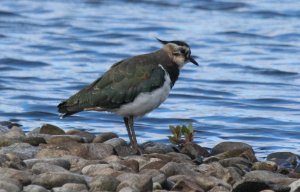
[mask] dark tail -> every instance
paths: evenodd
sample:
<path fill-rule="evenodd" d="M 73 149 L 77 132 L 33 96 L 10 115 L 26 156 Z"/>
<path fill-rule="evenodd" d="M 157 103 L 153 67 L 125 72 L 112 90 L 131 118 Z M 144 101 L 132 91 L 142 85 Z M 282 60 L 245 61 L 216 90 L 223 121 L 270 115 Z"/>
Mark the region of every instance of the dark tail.
<path fill-rule="evenodd" d="M 61 117 L 64 118 L 68 116 L 70 116 L 80 111 L 75 110 L 72 110 L 73 107 L 68 106 L 67 101 L 64 101 L 60 103 L 57 107 L 58 108 L 58 112 L 61 113 Z"/>

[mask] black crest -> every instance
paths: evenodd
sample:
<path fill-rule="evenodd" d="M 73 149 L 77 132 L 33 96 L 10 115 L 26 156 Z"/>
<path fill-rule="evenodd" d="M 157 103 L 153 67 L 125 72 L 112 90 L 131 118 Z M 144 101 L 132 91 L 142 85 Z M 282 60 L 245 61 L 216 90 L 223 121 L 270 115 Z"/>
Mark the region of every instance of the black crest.
<path fill-rule="evenodd" d="M 172 43 L 180 46 L 184 46 L 189 47 L 189 45 L 183 41 L 165 41 L 158 38 L 156 38 L 160 43 L 165 44 Z"/>

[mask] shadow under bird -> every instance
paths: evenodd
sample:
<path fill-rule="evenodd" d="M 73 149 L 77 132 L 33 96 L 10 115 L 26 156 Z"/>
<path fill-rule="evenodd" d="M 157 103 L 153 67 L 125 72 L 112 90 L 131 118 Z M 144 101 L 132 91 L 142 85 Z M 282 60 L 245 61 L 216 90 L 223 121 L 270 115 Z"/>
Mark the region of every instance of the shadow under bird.
<path fill-rule="evenodd" d="M 142 116 L 158 107 L 161 103 L 165 101 L 168 96 L 170 91 L 178 78 L 181 69 L 186 63 L 191 62 L 196 65 L 199 65 L 191 55 L 191 50 L 188 44 L 182 41 L 165 41 L 156 39 L 163 44 L 162 48 L 154 52 L 136 56 L 122 60 L 116 63 L 98 79 L 58 105 L 58 111 L 65 117 L 83 111 L 106 111 L 113 112 L 123 117 L 132 148 L 137 152 L 141 153 L 137 143 L 136 136 L 134 129 L 134 117 Z"/>

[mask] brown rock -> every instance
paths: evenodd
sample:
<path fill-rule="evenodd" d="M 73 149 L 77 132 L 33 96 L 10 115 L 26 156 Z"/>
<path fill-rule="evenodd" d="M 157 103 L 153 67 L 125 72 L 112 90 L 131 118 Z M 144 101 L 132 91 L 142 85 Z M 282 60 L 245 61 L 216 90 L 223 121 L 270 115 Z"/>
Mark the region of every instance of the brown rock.
<path fill-rule="evenodd" d="M 57 187 L 52 189 L 53 192 L 88 192 L 87 186 L 84 184 L 71 183 L 67 183 L 65 184 L 61 187 Z"/>
<path fill-rule="evenodd" d="M 275 162 L 271 161 L 263 161 L 259 162 L 255 162 L 252 167 L 252 170 L 264 170 L 274 172 L 277 170 L 277 164 Z"/>
<path fill-rule="evenodd" d="M 109 144 L 113 146 L 114 148 L 118 146 L 128 146 L 126 141 L 124 139 L 120 138 L 114 138 L 110 139 L 104 142 L 105 144 Z"/>
<path fill-rule="evenodd" d="M 188 175 L 192 176 L 195 175 L 195 172 L 186 164 L 181 163 L 169 162 L 160 169 L 167 177 L 175 175 Z"/>
<path fill-rule="evenodd" d="M 12 153 L 19 157 L 21 159 L 28 159 L 32 158 L 37 154 L 38 150 L 38 148 L 30 145 L 31 144 L 23 143 L 16 143 L 6 147 L 2 147 L 0 150 L 0 154 Z"/>
<path fill-rule="evenodd" d="M 245 179 L 248 180 L 255 180 L 262 181 L 266 183 L 275 183 L 279 185 L 282 185 L 287 186 L 296 180 L 297 179 L 289 178 L 285 175 L 280 174 L 271 172 L 270 171 L 260 170 L 254 170 L 256 171 L 252 171 L 245 174 Z"/>
<path fill-rule="evenodd" d="M 119 145 L 120 146 L 115 146 L 114 149 L 118 155 L 118 156 L 123 157 L 129 156 L 130 155 L 134 155 L 136 154 L 136 150 L 135 152 L 131 147 L 127 146 Z"/>
<path fill-rule="evenodd" d="M 43 134 L 58 135 L 63 135 L 65 134 L 64 130 L 63 130 L 60 128 L 54 125 L 49 124 L 45 124 L 43 125 L 42 125 L 38 132 L 38 133 Z"/>
<path fill-rule="evenodd" d="M 207 192 L 230 192 L 228 189 L 222 186 L 216 186 L 214 187 L 210 190 Z"/>
<path fill-rule="evenodd" d="M 83 168 L 81 172 L 82 172 L 82 174 L 90 176 L 92 176 L 103 175 L 101 174 L 104 169 L 108 168 L 112 168 L 112 166 L 108 164 L 91 164 L 93 165 L 88 165 Z"/>
<path fill-rule="evenodd" d="M 219 160 L 221 160 L 234 157 L 242 157 L 249 160 L 250 162 L 254 162 L 258 160 L 256 159 L 254 151 L 252 149 L 244 148 L 240 148 L 242 149 L 237 149 L 229 151 L 215 155 L 214 157 L 218 159 Z M 212 158 L 211 156 L 210 158 Z"/>
<path fill-rule="evenodd" d="M 292 167 L 294 168 L 297 164 L 298 159 L 299 161 L 299 157 L 296 155 L 290 152 L 274 152 L 276 153 L 272 153 L 267 156 L 267 160 L 276 162 L 276 164 L 280 167 L 288 168 Z"/>
<path fill-rule="evenodd" d="M 4 134 L 5 137 L 11 139 L 21 139 L 25 138 L 25 134 L 21 128 L 16 126 L 13 126 L 8 132 Z"/>
<path fill-rule="evenodd" d="M 41 144 L 46 144 L 46 140 L 42 137 L 36 136 L 26 136 L 23 141 L 25 143 L 27 143 L 33 146 L 39 146 Z"/>
<path fill-rule="evenodd" d="M 84 142 L 89 143 L 91 143 L 95 137 L 95 135 L 91 133 L 78 130 L 70 130 L 66 132 L 66 134 L 71 135 L 77 135 L 83 138 Z"/>
<path fill-rule="evenodd" d="M 51 192 L 49 191 L 45 188 L 41 186 L 37 185 L 29 185 L 24 187 L 22 192 Z"/>
<path fill-rule="evenodd" d="M 159 171 L 160 170 L 152 169 L 146 169 L 144 170 L 143 170 L 139 173 L 141 174 L 150 176 L 152 179 L 153 184 L 156 183 L 161 184 L 159 185 L 163 185 L 164 184 L 166 180 L 166 176 Z"/>
<path fill-rule="evenodd" d="M 198 166 L 197 170 L 204 175 L 208 176 L 212 176 L 222 180 L 226 182 L 227 183 L 231 183 L 235 182 L 230 173 L 228 169 L 223 167 L 220 163 L 216 162 L 212 162 L 214 163 L 206 164 L 202 164 Z"/>
<path fill-rule="evenodd" d="M 72 154 L 68 151 L 64 149 L 56 148 L 58 149 L 54 148 L 45 148 L 43 149 L 42 149 L 37 153 L 35 157 L 40 159 L 47 158 L 57 158 L 68 155 Z"/>
<path fill-rule="evenodd" d="M 139 164 L 136 160 L 130 159 L 126 160 L 125 160 L 118 162 L 121 164 L 127 167 L 132 171 L 130 172 L 134 172 L 137 173 L 139 170 Z"/>
<path fill-rule="evenodd" d="M 153 187 L 152 179 L 151 176 L 143 174 L 124 173 L 124 174 L 119 175 L 117 178 L 117 179 L 122 182 L 118 185 L 117 190 L 118 191 L 119 191 L 123 188 L 128 187 L 130 187 L 137 191 L 152 191 Z"/>
<path fill-rule="evenodd" d="M 204 191 L 196 182 L 188 180 L 179 180 L 174 186 L 171 190 L 174 191 L 191 192 L 204 192 Z"/>
<path fill-rule="evenodd" d="M 93 143 L 102 143 L 110 139 L 114 138 L 118 138 L 118 135 L 112 132 L 105 132 L 107 133 L 102 133 L 98 135 L 93 139 Z"/>
<path fill-rule="evenodd" d="M 31 169 L 34 164 L 39 163 L 45 163 L 55 165 L 62 167 L 67 170 L 71 169 L 70 168 L 70 162 L 64 159 L 58 158 L 52 158 L 48 159 L 29 159 L 24 161 L 25 165 L 26 163 L 27 168 Z"/>
<path fill-rule="evenodd" d="M 232 158 L 227 158 L 219 161 L 220 164 L 225 167 L 235 166 L 236 164 L 240 164 L 250 168 L 252 165 L 252 164 L 248 159 L 241 157 L 230 157 Z"/>
<path fill-rule="evenodd" d="M 59 166 L 51 164 L 45 163 L 35 163 L 32 167 L 32 171 L 34 174 L 38 174 L 50 172 L 70 172 L 65 169 Z"/>
<path fill-rule="evenodd" d="M 199 145 L 198 145 L 194 143 L 189 142 L 184 144 L 182 150 L 181 148 L 181 153 L 186 154 L 192 158 L 193 159 L 194 159 L 199 156 L 203 156 L 205 157 L 209 156 L 209 154 L 207 150 Z"/>
<path fill-rule="evenodd" d="M 168 162 L 160 160 L 158 161 L 151 162 L 147 164 L 140 168 L 142 169 L 139 170 L 150 169 L 155 169 L 159 170 L 160 169 L 168 163 Z"/>
<path fill-rule="evenodd" d="M 69 162 L 70 164 L 70 171 L 73 172 L 77 173 L 81 173 L 81 171 L 85 166 L 93 164 L 102 164 L 106 163 L 106 162 L 99 160 L 87 160 L 83 158 L 76 156 L 68 155 L 61 158 Z"/>
<path fill-rule="evenodd" d="M 145 156 L 144 154 L 143 156 L 137 155 L 130 155 L 132 156 L 128 156 L 124 157 L 124 160 L 134 160 L 138 162 L 139 163 L 139 167 L 141 167 L 148 163 L 149 163 L 150 159 L 150 158 Z"/>
<path fill-rule="evenodd" d="M 34 177 L 32 181 L 33 184 L 40 185 L 48 189 L 50 189 L 54 187 L 58 187 L 63 185 L 67 183 L 73 183 L 86 184 L 86 182 L 83 176 L 81 175 L 71 173 L 59 172 L 50 172 L 48 173 L 43 173 Z"/>
<path fill-rule="evenodd" d="M 76 135 L 54 135 L 50 137 L 47 141 L 48 144 L 60 144 L 72 142 L 77 142 L 82 143 L 83 141 L 83 140 L 80 136 Z"/>
<path fill-rule="evenodd" d="M 109 156 L 114 154 L 113 147 L 111 145 L 100 143 L 90 143 L 92 144 L 88 144 L 88 149 L 89 147 L 88 154 L 88 158 L 91 159 L 103 159 Z"/>
<path fill-rule="evenodd" d="M 102 175 L 94 177 L 90 183 L 88 183 L 90 190 L 90 192 L 108 191 L 116 191 L 116 189 L 120 182 L 114 177 L 112 176 L 105 176 Z"/>
<path fill-rule="evenodd" d="M 245 151 L 247 149 L 251 149 L 253 148 L 249 145 L 245 143 L 239 142 L 222 142 L 216 145 L 216 146 L 212 148 L 212 155 L 216 155 L 222 153 L 230 151 L 240 150 L 241 151 Z"/>
<path fill-rule="evenodd" d="M 212 189 L 216 186 L 221 186 L 231 191 L 231 186 L 227 183 L 222 180 L 212 176 L 206 176 L 197 174 L 194 178 L 197 182 L 197 183 L 204 191 L 208 191 Z"/>
<path fill-rule="evenodd" d="M 174 152 L 174 150 L 172 146 L 170 145 L 168 145 L 160 143 L 153 142 L 149 141 L 151 142 L 147 142 L 142 144 L 142 148 L 144 149 L 144 152 L 148 154 L 157 153 L 165 154 L 170 152 Z"/>
<path fill-rule="evenodd" d="M 23 185 L 27 185 L 30 184 L 32 176 L 32 175 L 33 174 L 28 171 L 22 171 L 10 168 L 1 168 L 0 166 L 0 175 L 2 175 L 4 177 L 14 179 L 18 181 Z"/>

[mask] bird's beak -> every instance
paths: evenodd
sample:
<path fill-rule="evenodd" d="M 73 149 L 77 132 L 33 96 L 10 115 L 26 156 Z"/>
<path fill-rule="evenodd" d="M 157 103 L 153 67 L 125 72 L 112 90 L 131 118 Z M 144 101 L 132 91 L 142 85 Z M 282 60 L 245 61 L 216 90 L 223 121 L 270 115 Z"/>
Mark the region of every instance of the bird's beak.
<path fill-rule="evenodd" d="M 161 43 L 165 45 L 165 44 L 169 43 L 169 41 L 165 41 L 160 39 L 156 37 L 157 40 Z"/>
<path fill-rule="evenodd" d="M 199 66 L 199 65 L 195 59 L 193 57 L 195 56 L 190 56 L 189 59 L 189 61 L 198 66 Z"/>

